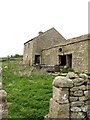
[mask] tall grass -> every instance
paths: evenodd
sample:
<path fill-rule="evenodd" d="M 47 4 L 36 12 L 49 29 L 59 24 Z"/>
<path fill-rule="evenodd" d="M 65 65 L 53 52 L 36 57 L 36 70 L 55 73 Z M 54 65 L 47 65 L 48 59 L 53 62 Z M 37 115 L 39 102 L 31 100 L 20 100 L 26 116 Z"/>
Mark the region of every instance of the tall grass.
<path fill-rule="evenodd" d="M 19 60 L 18 62 L 16 61 L 12 62 L 8 61 L 9 62 L 5 61 L 7 62 L 3 62 L 3 76 L 2 74 L 3 82 L 3 87 L 6 91 L 8 94 L 7 98 L 9 106 L 9 115 L 8 117 L 13 119 L 15 118 L 33 120 L 42 120 L 44 116 L 48 113 L 49 109 L 49 101 L 52 95 L 52 81 L 54 78 L 54 76 L 48 74 L 43 70 L 44 71 L 39 70 L 35 70 L 31 67 L 27 66 L 23 66 Z M 4 67 L 7 66 L 6 68 Z"/>

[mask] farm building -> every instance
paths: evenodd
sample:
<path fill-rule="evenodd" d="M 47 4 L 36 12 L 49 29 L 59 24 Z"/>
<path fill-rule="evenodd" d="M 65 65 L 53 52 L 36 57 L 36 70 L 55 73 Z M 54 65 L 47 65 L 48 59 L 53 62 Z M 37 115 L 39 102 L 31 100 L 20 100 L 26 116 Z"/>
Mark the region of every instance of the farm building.
<path fill-rule="evenodd" d="M 23 62 L 25 64 L 33 65 L 37 64 L 52 65 L 56 65 L 65 66 L 69 67 L 73 69 L 77 72 L 90 72 L 89 61 L 90 63 L 90 54 L 89 56 L 90 50 L 90 37 L 87 33 L 87 35 L 84 35 L 70 39 L 66 40 L 55 28 L 52 28 L 45 32 L 39 32 L 39 35 L 36 37 L 24 43 L 24 47 Z"/>

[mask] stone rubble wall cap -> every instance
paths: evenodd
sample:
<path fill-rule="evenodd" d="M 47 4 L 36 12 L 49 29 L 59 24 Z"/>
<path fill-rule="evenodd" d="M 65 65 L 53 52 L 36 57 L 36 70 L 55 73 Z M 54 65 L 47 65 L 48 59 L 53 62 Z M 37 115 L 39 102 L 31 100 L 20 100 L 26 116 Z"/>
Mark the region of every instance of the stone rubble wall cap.
<path fill-rule="evenodd" d="M 66 88 L 73 87 L 73 81 L 72 80 L 62 76 L 59 76 L 55 77 L 55 78 L 53 82 L 53 85 L 56 87 L 62 88 Z"/>
<path fill-rule="evenodd" d="M 88 75 L 84 73 L 80 73 L 79 76 L 80 77 L 84 79 L 88 79 Z"/>
<path fill-rule="evenodd" d="M 74 72 L 68 72 L 67 76 L 66 77 L 71 79 L 75 79 L 76 76 Z"/>

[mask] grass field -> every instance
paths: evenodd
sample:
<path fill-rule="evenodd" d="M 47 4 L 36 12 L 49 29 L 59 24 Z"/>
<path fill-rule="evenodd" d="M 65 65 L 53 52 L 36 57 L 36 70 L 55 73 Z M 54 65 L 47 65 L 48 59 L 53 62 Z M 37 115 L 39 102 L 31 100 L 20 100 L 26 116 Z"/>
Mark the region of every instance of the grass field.
<path fill-rule="evenodd" d="M 29 66 L 23 66 L 19 59 L 15 61 L 7 61 L 3 62 L 3 73 L 2 77 L 3 83 L 3 89 L 5 89 L 8 94 L 7 98 L 9 105 L 9 113 L 8 117 L 13 119 L 14 120 L 14 118 L 19 118 L 30 120 L 43 120 L 43 118 L 49 111 L 49 102 L 52 95 L 52 82 L 55 76 L 48 74 L 43 70 L 33 70 L 33 68 Z"/>

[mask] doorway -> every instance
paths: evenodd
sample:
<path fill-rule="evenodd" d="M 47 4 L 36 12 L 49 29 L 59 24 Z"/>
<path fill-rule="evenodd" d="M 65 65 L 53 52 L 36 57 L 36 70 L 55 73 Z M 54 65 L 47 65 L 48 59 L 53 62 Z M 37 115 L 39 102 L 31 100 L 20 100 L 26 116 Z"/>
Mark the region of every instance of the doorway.
<path fill-rule="evenodd" d="M 35 55 L 35 64 L 40 64 L 40 55 Z"/>
<path fill-rule="evenodd" d="M 66 64 L 66 55 L 59 55 L 59 65 L 61 66 L 65 66 Z"/>
<path fill-rule="evenodd" d="M 68 54 L 67 56 L 66 54 L 66 59 L 68 67 L 71 68 L 72 68 L 72 54 Z"/>

